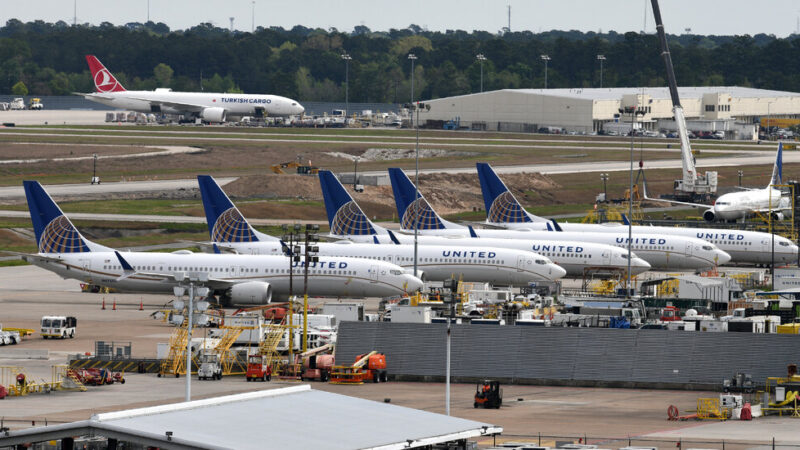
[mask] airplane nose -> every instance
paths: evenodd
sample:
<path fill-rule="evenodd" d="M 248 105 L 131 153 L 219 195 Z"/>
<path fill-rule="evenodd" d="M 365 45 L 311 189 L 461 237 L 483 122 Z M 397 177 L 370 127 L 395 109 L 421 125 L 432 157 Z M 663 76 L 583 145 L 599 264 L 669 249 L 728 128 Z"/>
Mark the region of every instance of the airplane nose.
<path fill-rule="evenodd" d="M 723 265 L 727 263 L 732 259 L 730 254 L 722 250 L 718 249 L 716 249 L 715 257 L 716 259 L 717 265 Z"/>
<path fill-rule="evenodd" d="M 567 273 L 567 271 L 563 268 L 562 267 L 555 264 L 550 264 L 550 268 L 551 278 L 552 280 L 563 278 Z"/>
<path fill-rule="evenodd" d="M 419 290 L 423 287 L 424 283 L 421 279 L 408 274 L 404 274 L 403 277 L 404 277 L 405 291 L 408 292 L 414 292 Z"/>
<path fill-rule="evenodd" d="M 299 115 L 304 113 L 305 109 L 303 106 L 298 103 L 297 103 L 294 109 L 294 113 L 295 115 Z"/>
<path fill-rule="evenodd" d="M 634 257 L 631 262 L 631 272 L 635 275 L 645 272 L 651 269 L 652 266 L 646 261 L 638 257 Z"/>

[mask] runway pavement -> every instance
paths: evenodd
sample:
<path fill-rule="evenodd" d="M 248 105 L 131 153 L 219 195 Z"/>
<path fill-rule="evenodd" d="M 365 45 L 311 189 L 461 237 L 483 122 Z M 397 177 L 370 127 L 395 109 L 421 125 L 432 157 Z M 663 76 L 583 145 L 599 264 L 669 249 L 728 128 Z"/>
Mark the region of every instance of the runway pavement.
<path fill-rule="evenodd" d="M 176 179 L 118 182 L 104 182 L 94 185 L 88 183 L 78 184 L 48 185 L 44 186 L 52 197 L 74 195 L 83 195 L 117 193 L 165 191 L 184 189 L 198 189 L 196 177 L 190 179 Z M 12 186 L 0 187 L 0 198 L 20 198 L 25 196 L 23 186 Z M 215 178 L 218 183 L 223 186 L 235 180 L 235 177 Z"/>

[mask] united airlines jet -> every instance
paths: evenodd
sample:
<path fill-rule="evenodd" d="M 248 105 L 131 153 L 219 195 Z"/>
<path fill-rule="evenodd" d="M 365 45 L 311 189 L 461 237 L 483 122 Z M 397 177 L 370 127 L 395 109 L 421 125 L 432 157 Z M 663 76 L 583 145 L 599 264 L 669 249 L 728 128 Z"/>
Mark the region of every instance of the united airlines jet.
<path fill-rule="evenodd" d="M 92 75 L 96 93 L 82 94 L 86 99 L 120 109 L 146 113 L 159 113 L 182 115 L 188 118 L 198 118 L 207 122 L 220 123 L 234 117 L 252 116 L 256 117 L 300 115 L 305 109 L 295 100 L 275 95 L 238 94 L 194 92 L 175 92 L 167 88 L 160 88 L 153 91 L 128 91 L 94 55 L 85 55 Z"/>
<path fill-rule="evenodd" d="M 289 298 L 289 272 L 294 276 L 294 294 L 301 292 L 304 266 L 285 256 L 262 256 L 223 254 L 197 254 L 184 250 L 171 253 L 131 252 L 122 253 L 90 241 L 82 236 L 38 182 L 23 181 L 39 253 L 22 256 L 24 260 L 69 279 L 105 286 L 124 292 L 173 293 L 173 288 L 188 278 L 195 278 L 215 295 L 236 304 L 267 304 L 274 296 L 281 299 Z M 338 257 L 323 257 L 309 267 L 308 290 L 312 295 L 332 297 L 385 297 L 416 291 L 424 285 L 420 279 L 406 273 L 404 269 L 389 262 Z"/>
<path fill-rule="evenodd" d="M 731 256 L 719 249 L 713 244 L 700 239 L 680 236 L 660 235 L 656 233 L 637 233 L 632 235 L 630 249 L 656 269 L 663 270 L 703 270 L 727 263 Z M 402 170 L 391 168 L 389 172 L 401 225 L 404 231 L 413 233 L 416 227 L 418 233 L 443 236 L 468 236 L 475 233 L 475 230 L 442 219 L 432 208 L 422 195 L 416 191 L 414 186 Z M 524 230 L 484 229 L 477 231 L 478 236 L 505 239 L 546 239 L 550 237 L 586 243 L 590 242 L 610 245 L 628 249 L 628 233 L 562 232 Z"/>
<path fill-rule="evenodd" d="M 772 242 L 773 238 L 771 234 L 754 231 L 732 230 L 713 228 L 700 228 L 653 226 L 633 226 L 633 233 L 650 233 L 698 238 L 712 243 L 730 255 L 732 263 L 759 264 L 769 264 L 773 261 Z M 486 223 L 493 226 L 502 226 L 510 229 L 523 230 L 546 230 L 552 228 L 552 224 L 546 219 L 532 214 L 525 209 L 510 191 L 488 163 L 476 163 L 487 214 Z M 575 223 L 561 223 L 559 227 L 565 231 L 586 232 L 627 233 L 627 225 L 618 223 L 591 224 Z M 798 246 L 788 239 L 777 235 L 774 238 L 774 261 L 778 264 L 792 263 L 798 260 Z M 780 178 L 780 173 L 778 169 L 775 174 Z"/>
<path fill-rule="evenodd" d="M 564 276 L 567 272 L 547 258 L 533 252 L 502 248 L 468 247 L 461 249 L 440 246 L 422 245 L 418 247 L 417 263 L 418 276 L 430 281 L 441 281 L 451 278 L 457 278 L 469 282 L 486 282 L 496 285 L 526 286 L 531 282 L 555 280 Z M 230 249 L 238 253 L 277 255 L 293 251 L 276 238 L 257 231 L 252 227 L 212 177 L 207 175 L 199 175 L 198 180 L 210 234 L 211 240 L 219 248 Z M 412 245 L 381 246 L 373 243 L 362 244 L 344 241 L 335 243 L 318 243 L 318 256 L 347 257 L 391 262 L 405 268 L 408 273 L 413 273 L 414 261 L 414 249 Z M 303 252 L 302 245 L 298 251 Z"/>
<path fill-rule="evenodd" d="M 464 249 L 478 247 L 532 251 L 548 258 L 566 270 L 568 277 L 582 277 L 591 274 L 609 274 L 627 271 L 628 263 L 626 250 L 609 245 L 560 239 L 553 233 L 552 238 L 510 239 L 490 239 L 474 236 L 467 238 L 457 237 L 419 236 L 418 243 L 422 245 Z M 411 244 L 415 241 L 413 236 L 392 233 L 388 230 L 370 221 L 331 171 L 320 171 L 319 176 L 332 237 L 347 239 L 355 242 L 405 244 Z M 633 254 L 630 262 L 632 274 L 636 275 L 650 269 L 650 264 Z M 387 254 L 393 253 L 389 248 Z"/>

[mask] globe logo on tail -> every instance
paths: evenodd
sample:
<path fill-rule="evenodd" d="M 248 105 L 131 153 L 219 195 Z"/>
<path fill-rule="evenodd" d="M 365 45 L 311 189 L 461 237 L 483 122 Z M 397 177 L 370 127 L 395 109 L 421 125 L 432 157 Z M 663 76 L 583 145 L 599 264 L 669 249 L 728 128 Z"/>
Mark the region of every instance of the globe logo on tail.
<path fill-rule="evenodd" d="M 253 242 L 258 240 L 252 231 L 249 225 L 236 208 L 230 208 L 220 214 L 215 223 L 211 233 L 212 240 L 216 242 Z"/>
<path fill-rule="evenodd" d="M 487 213 L 488 222 L 501 223 L 514 223 L 529 222 L 530 219 L 511 193 L 506 191 L 496 197 Z"/>
<path fill-rule="evenodd" d="M 349 201 L 338 210 L 331 221 L 331 234 L 338 235 L 367 235 L 376 234 L 368 219 L 359 208 L 354 201 Z"/>
<path fill-rule="evenodd" d="M 79 233 L 72 225 L 66 217 L 62 215 L 51 221 L 44 229 L 41 236 L 39 244 L 39 253 L 78 253 L 91 251 L 81 237 Z"/>
<path fill-rule="evenodd" d="M 419 198 L 409 205 L 404 214 L 401 223 L 402 228 L 407 229 L 414 229 L 414 222 L 417 221 L 417 230 L 424 230 L 443 229 L 444 227 L 437 215 L 423 198 Z"/>

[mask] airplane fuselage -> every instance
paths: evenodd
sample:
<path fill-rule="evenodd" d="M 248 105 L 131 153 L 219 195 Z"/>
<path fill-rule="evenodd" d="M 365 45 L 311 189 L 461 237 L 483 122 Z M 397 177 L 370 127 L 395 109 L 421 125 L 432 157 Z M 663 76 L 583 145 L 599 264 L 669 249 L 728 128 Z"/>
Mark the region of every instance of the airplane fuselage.
<path fill-rule="evenodd" d="M 183 92 L 174 92 L 167 90 L 158 90 L 154 91 L 130 91 L 84 94 L 87 99 L 119 109 L 148 113 L 152 112 L 170 114 L 201 115 L 204 108 L 222 108 L 228 117 L 257 116 L 284 116 L 297 115 L 304 112 L 304 108 L 296 101 L 285 97 L 274 95 Z M 197 105 L 197 107 L 188 107 L 179 105 Z"/>
<path fill-rule="evenodd" d="M 40 254 L 60 261 L 37 259 L 37 254 L 27 257 L 29 262 L 68 278 L 108 287 L 124 292 L 171 293 L 178 283 L 169 278 L 155 275 L 175 275 L 191 273 L 204 273 L 211 279 L 216 279 L 231 283 L 262 282 L 270 284 L 274 297 L 285 298 L 289 295 L 290 259 L 283 256 L 258 256 L 225 254 L 159 253 L 129 252 L 121 254 L 137 273 L 123 278 L 124 272 L 114 252 L 87 252 L 82 253 Z M 383 297 L 397 295 L 418 289 L 422 284 L 398 266 L 378 261 L 369 261 L 350 258 L 323 258 L 319 262 L 309 267 L 308 292 L 312 296 Z M 293 295 L 303 293 L 303 265 L 295 262 L 293 266 Z"/>

